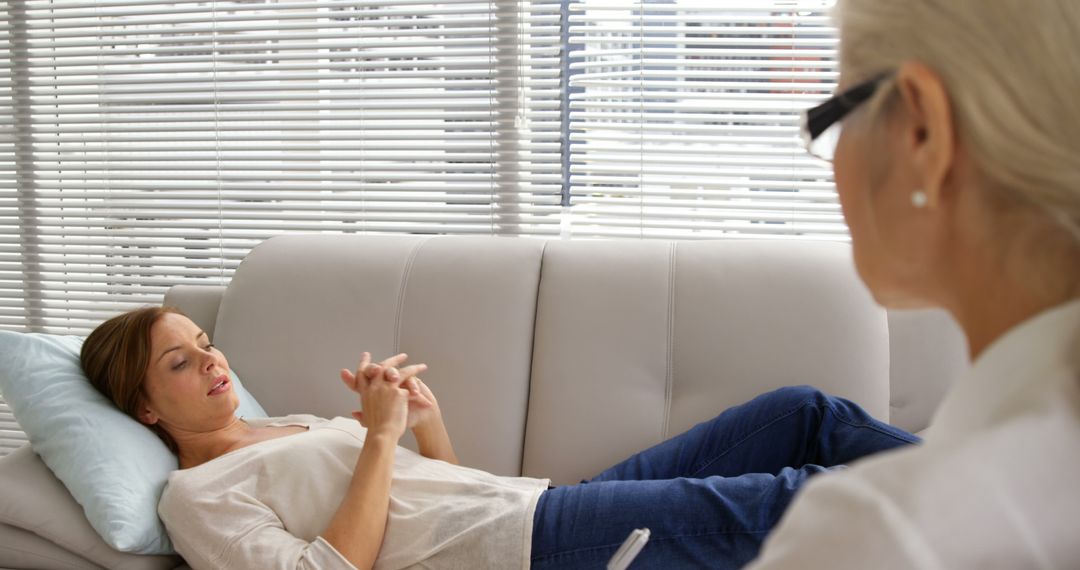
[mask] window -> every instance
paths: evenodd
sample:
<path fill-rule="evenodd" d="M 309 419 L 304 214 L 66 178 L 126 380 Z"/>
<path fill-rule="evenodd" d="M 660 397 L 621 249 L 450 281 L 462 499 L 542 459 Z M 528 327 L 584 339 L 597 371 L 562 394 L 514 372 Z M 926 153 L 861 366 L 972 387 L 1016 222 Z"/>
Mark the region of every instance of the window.
<path fill-rule="evenodd" d="M 570 168 L 572 235 L 677 238 L 755 237 L 844 238 L 846 234 L 827 165 L 806 154 L 799 138 L 799 114 L 832 92 L 836 79 L 835 39 L 826 10 L 833 2 L 670 0 L 659 0 L 642 5 L 614 0 L 581 0 L 570 5 Z"/>

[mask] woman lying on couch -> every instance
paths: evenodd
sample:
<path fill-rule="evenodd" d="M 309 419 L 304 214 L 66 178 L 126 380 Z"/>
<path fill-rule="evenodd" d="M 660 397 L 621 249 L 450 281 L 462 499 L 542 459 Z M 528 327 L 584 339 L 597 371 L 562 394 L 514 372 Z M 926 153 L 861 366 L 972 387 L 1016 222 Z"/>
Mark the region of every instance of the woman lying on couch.
<path fill-rule="evenodd" d="M 806 479 L 869 454 L 918 441 L 913 436 L 874 420 L 856 405 L 807 388 L 788 388 L 767 394 L 637 455 L 578 485 L 549 488 L 547 480 L 498 476 L 458 465 L 435 395 L 419 377 L 425 365 L 404 366 L 405 354 L 373 364 L 365 352 L 356 372 L 340 371 L 346 387 L 358 393 L 362 411 L 349 418 L 322 419 L 311 416 L 240 420 L 234 413 L 240 401 L 230 385 L 228 360 L 190 319 L 171 309 L 151 306 L 114 317 L 97 328 L 82 345 L 82 365 L 92 383 L 123 410 L 154 430 L 179 457 L 180 469 L 171 475 L 158 509 L 177 550 L 193 568 L 402 568 L 417 565 L 434 568 L 601 568 L 632 528 L 649 527 L 652 539 L 636 561 L 643 567 L 740 567 L 755 556 L 763 539 Z M 419 454 L 396 445 L 409 427 L 419 443 Z"/>

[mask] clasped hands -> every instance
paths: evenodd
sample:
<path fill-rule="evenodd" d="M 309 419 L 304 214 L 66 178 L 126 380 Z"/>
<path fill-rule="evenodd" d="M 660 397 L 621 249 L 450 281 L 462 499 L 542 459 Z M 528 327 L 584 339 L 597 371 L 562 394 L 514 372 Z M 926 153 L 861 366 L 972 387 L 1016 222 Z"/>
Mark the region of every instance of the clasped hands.
<path fill-rule="evenodd" d="M 355 373 L 343 368 L 339 373 L 345 385 L 360 395 L 362 411 L 353 411 L 351 415 L 372 433 L 385 432 L 397 439 L 401 437 L 407 428 L 418 429 L 442 421 L 437 401 L 429 388 L 417 375 L 427 370 L 426 364 L 417 364 L 401 367 L 407 360 L 407 354 L 401 353 L 376 364 L 372 362 L 370 353 L 364 352 Z"/>

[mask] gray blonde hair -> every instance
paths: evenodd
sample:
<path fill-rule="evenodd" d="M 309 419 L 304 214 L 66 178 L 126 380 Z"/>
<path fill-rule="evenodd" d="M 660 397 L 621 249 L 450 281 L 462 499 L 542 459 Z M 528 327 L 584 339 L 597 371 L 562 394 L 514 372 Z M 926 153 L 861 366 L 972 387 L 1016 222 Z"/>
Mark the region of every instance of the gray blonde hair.
<path fill-rule="evenodd" d="M 895 68 L 905 60 L 917 60 L 931 67 L 941 76 L 954 106 L 954 115 L 959 134 L 992 190 L 1007 200 L 1029 204 L 1046 213 L 1070 235 L 1074 248 L 1080 248 L 1080 0 L 838 0 L 833 15 L 842 37 L 840 64 L 844 74 L 858 81 Z"/>

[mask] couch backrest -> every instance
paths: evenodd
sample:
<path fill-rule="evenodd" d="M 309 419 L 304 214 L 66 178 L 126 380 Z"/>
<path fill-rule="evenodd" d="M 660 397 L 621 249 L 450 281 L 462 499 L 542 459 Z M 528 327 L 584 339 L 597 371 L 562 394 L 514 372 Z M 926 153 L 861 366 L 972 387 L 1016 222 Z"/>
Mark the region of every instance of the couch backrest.
<path fill-rule="evenodd" d="M 454 237 L 445 238 L 306 235 L 275 238 L 262 243 L 247 256 L 227 288 L 218 313 L 214 340 L 260 402 L 271 414 L 310 413 L 332 418 L 359 408 L 359 399 L 340 382 L 338 370 L 355 367 L 364 349 L 381 358 L 404 351 L 431 365 L 425 378 L 438 397 L 460 458 L 467 464 L 498 473 L 518 474 L 524 437 L 535 305 L 543 241 Z"/>
<path fill-rule="evenodd" d="M 852 270 L 848 246 L 836 243 L 759 241 L 664 242 L 636 241 L 550 242 L 544 256 L 538 310 L 524 467 L 525 475 L 550 476 L 562 484 L 591 476 L 635 451 L 655 444 L 758 394 L 787 385 L 809 384 L 856 401 L 878 416 L 887 416 L 889 399 L 888 340 L 885 312 L 876 306 Z"/>
<path fill-rule="evenodd" d="M 854 400 L 882 419 L 896 414 L 916 429 L 927 420 L 939 393 L 896 390 L 897 373 L 916 377 L 922 387 L 932 375 L 950 369 L 952 359 L 935 356 L 935 340 L 953 333 L 939 325 L 925 342 L 921 331 L 940 317 L 918 314 L 896 319 L 905 334 L 889 340 L 889 315 L 875 305 L 853 271 L 848 245 L 824 242 L 728 241 L 550 241 L 484 237 L 338 236 L 278 236 L 252 250 L 227 288 L 177 286 L 165 300 L 187 310 L 204 328 L 215 327 L 214 340 L 270 414 L 306 412 L 324 416 L 345 415 L 358 404 L 339 382 L 337 370 L 354 367 L 362 349 L 383 357 L 404 350 L 432 366 L 424 379 L 435 389 L 462 462 L 497 473 L 548 476 L 563 484 L 588 476 L 611 463 L 762 392 L 784 385 L 810 384 Z M 921 362 L 915 367 L 892 366 L 893 387 L 890 391 L 890 342 Z"/>

